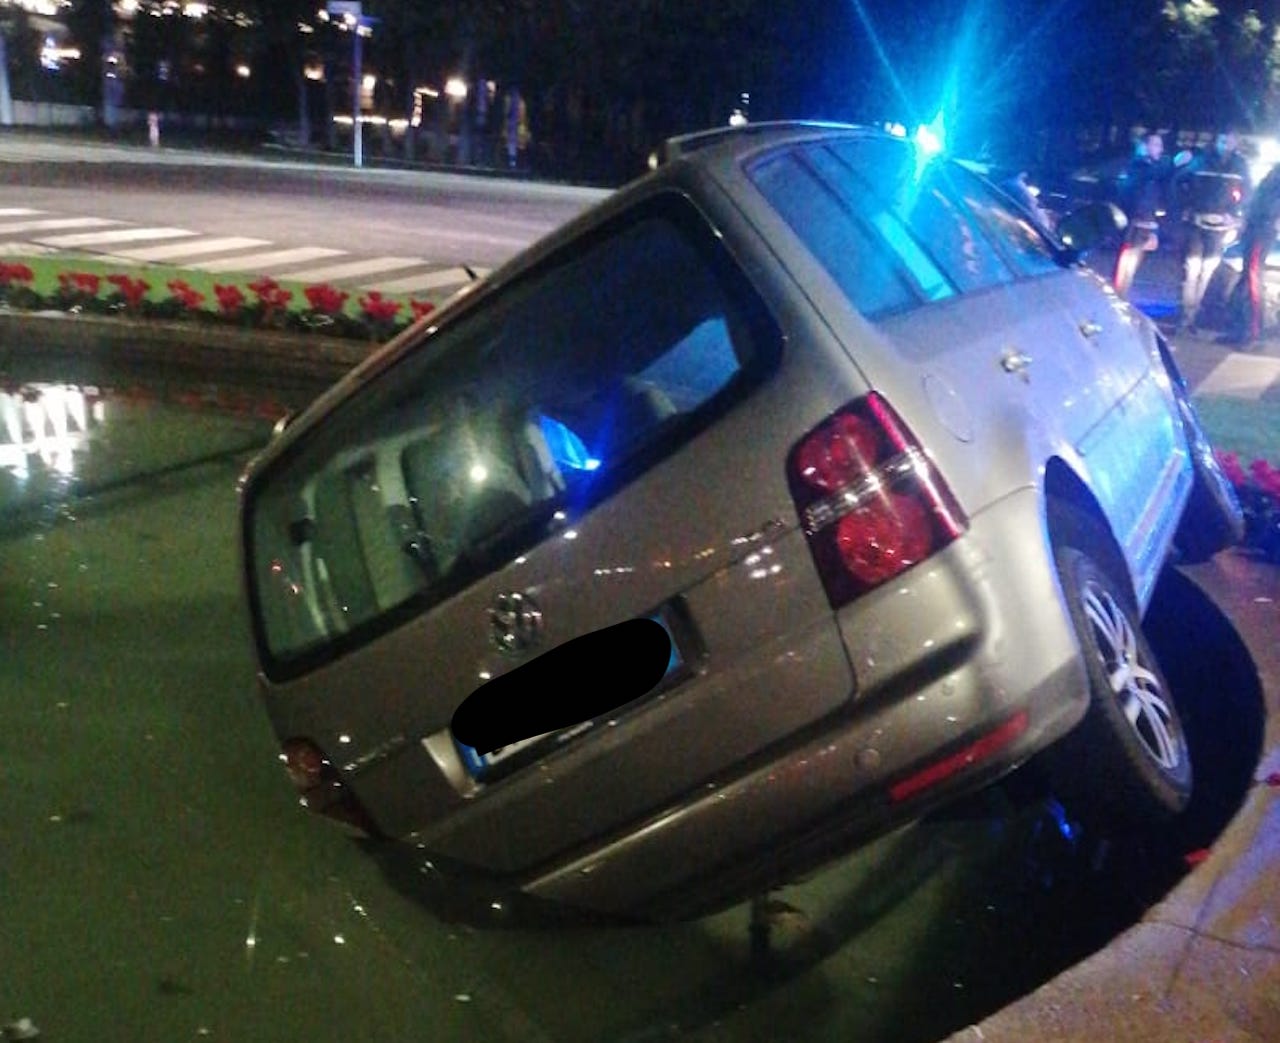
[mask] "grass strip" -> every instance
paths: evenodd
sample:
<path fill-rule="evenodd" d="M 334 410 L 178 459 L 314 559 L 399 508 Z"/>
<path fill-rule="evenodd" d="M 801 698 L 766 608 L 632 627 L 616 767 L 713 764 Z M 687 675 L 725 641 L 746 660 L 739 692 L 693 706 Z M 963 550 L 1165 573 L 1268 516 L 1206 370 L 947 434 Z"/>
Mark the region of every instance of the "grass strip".
<path fill-rule="evenodd" d="M 1246 464 L 1255 459 L 1263 459 L 1273 463 L 1280 463 L 1280 401 L 1265 399 L 1258 400 L 1222 395 L 1196 395 L 1195 400 L 1196 408 L 1212 445 L 1219 451 L 1236 453 Z"/>

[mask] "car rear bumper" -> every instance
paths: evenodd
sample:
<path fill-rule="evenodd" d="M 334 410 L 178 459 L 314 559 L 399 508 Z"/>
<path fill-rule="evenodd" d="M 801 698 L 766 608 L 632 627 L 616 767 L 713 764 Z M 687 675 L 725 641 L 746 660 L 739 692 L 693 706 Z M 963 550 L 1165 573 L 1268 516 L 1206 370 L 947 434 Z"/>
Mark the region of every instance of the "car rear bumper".
<path fill-rule="evenodd" d="M 1029 489 L 977 515 L 967 536 L 917 570 L 916 584 L 931 584 L 935 595 L 951 584 L 953 593 L 908 605 L 923 645 L 932 641 L 939 654 L 917 656 L 914 668 L 889 673 L 806 734 L 722 784 L 714 781 L 614 838 L 524 880 L 522 890 L 532 895 L 605 913 L 662 918 L 693 916 L 778 884 L 951 798 L 998 778 L 1070 730 L 1085 711 L 1086 679 L 1046 552 L 1038 494 Z M 962 636 L 948 649 L 933 636 L 949 626 Z M 961 602 L 972 608 L 973 622 L 953 613 Z M 884 596 L 904 598 L 905 585 Z M 1026 539 L 1009 540 L 1010 532 L 1028 534 Z"/>

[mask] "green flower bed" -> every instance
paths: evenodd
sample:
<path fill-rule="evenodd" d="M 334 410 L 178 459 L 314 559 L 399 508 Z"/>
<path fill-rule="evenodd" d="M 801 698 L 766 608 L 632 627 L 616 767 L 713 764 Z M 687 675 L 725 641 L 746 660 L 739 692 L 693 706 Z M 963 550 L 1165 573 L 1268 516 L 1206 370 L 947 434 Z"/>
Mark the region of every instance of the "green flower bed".
<path fill-rule="evenodd" d="M 436 301 L 385 295 L 377 291 L 354 293 L 329 284 L 289 284 L 266 276 L 249 282 L 220 281 L 205 274 L 159 267 L 125 270 L 98 262 L 76 262 L 73 267 L 63 258 L 0 261 L 0 309 L 20 311 L 47 311 L 214 324 L 249 329 L 310 333 L 375 342 L 387 340 L 437 307 Z"/>

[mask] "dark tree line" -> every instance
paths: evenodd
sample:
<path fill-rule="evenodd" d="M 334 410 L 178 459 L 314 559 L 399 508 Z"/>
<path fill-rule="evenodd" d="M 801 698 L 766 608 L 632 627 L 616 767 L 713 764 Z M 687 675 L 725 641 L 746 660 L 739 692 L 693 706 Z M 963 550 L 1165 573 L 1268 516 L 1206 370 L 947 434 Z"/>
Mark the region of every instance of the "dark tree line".
<path fill-rule="evenodd" d="M 365 43 L 365 69 L 378 75 L 377 109 L 391 116 L 412 114 L 416 88 L 458 75 L 472 85 L 492 81 L 496 94 L 476 88 L 448 126 L 432 112 L 397 145 L 411 155 L 425 147 L 425 135 L 444 129 L 455 137 L 491 134 L 515 90 L 524 99 L 535 156 L 572 172 L 614 177 L 633 172 L 664 136 L 724 123 L 746 94 L 752 120 L 789 117 L 927 122 L 941 112 L 951 136 L 970 152 L 1033 151 L 1042 157 L 1093 148 L 1122 147 L 1134 125 L 1207 131 L 1230 122 L 1244 130 L 1272 130 L 1280 109 L 1280 0 L 818 0 L 801 6 L 762 0 L 465 0 L 364 0 L 374 30 Z M 298 135 L 314 140 L 332 133 L 332 114 L 350 111 L 350 37 L 317 20 L 317 0 L 210 0 L 207 18 L 137 18 L 124 28 L 131 102 L 228 109 L 296 127 Z M 78 91 L 96 104 L 102 84 L 101 40 L 120 28 L 109 0 L 74 0 L 67 20 L 85 55 L 76 70 Z M 237 83 L 233 65 L 249 61 L 253 80 Z"/>

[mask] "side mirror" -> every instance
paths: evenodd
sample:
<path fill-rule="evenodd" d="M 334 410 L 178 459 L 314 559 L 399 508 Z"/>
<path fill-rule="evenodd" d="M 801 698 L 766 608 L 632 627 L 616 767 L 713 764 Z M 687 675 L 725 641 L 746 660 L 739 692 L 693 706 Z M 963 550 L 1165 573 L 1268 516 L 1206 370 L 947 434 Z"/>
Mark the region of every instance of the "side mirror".
<path fill-rule="evenodd" d="M 1123 212 L 1115 204 L 1108 202 L 1092 202 L 1072 211 L 1060 220 L 1057 227 L 1057 233 L 1060 240 L 1077 258 L 1109 238 L 1124 231 L 1128 222 Z"/>

